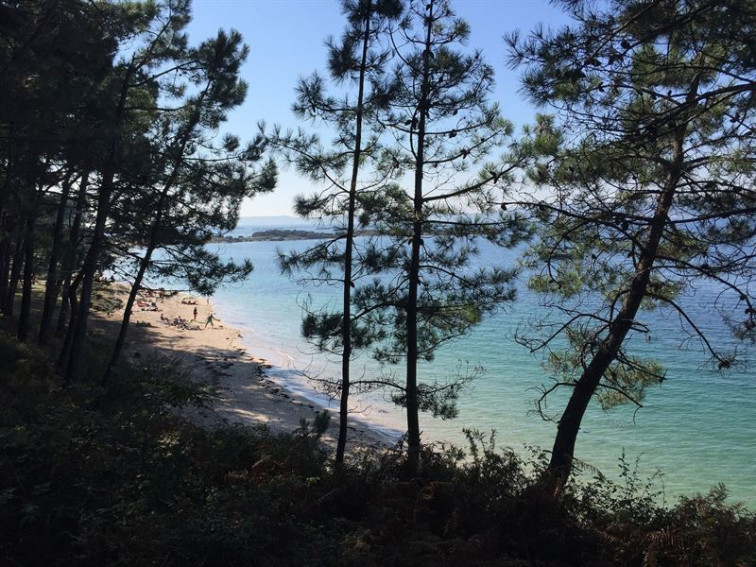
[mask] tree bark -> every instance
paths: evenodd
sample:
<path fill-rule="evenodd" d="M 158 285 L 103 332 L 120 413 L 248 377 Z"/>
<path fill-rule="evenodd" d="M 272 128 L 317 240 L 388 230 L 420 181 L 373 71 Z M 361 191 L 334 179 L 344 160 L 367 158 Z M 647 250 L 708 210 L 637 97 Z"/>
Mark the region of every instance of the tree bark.
<path fill-rule="evenodd" d="M 39 332 L 37 341 L 40 346 L 46 344 L 49 335 L 55 307 L 60 290 L 60 280 L 58 276 L 58 266 L 63 235 L 63 226 L 72 182 L 73 168 L 67 174 L 63 182 L 61 194 L 56 216 L 55 226 L 53 232 L 53 240 L 48 265 L 44 303 L 39 328 Z"/>
<path fill-rule="evenodd" d="M 426 21 L 426 42 L 423 57 L 423 72 L 419 104 L 415 112 L 419 113 L 415 162 L 413 207 L 414 215 L 411 248 L 411 256 L 409 274 L 409 286 L 406 310 L 407 314 L 407 371 L 405 388 L 407 419 L 408 475 L 416 476 L 419 468 L 421 436 L 419 422 L 419 408 L 417 375 L 418 353 L 418 302 L 420 271 L 420 253 L 422 245 L 424 196 L 423 192 L 425 157 L 424 153 L 425 145 L 427 110 L 429 102 L 430 52 L 432 41 L 432 34 L 434 1 L 428 3 L 428 17 Z"/>
<path fill-rule="evenodd" d="M 365 16 L 365 27 L 362 48 L 358 90 L 355 136 L 355 147 L 353 157 L 347 212 L 347 228 L 345 244 L 343 299 L 342 346 L 342 382 L 341 386 L 339 431 L 335 460 L 337 464 L 343 463 L 345 454 L 348 431 L 348 423 L 352 345 L 352 320 L 351 313 L 352 307 L 351 294 L 353 266 L 354 231 L 357 190 L 357 182 L 361 157 L 362 122 L 363 118 L 364 90 L 368 52 L 371 31 L 370 27 L 373 3 L 369 0 L 367 6 Z"/>
<path fill-rule="evenodd" d="M 32 291 L 34 275 L 35 226 L 36 222 L 36 214 L 32 212 L 27 219 L 26 226 L 24 244 L 23 248 L 24 252 L 24 272 L 22 290 L 22 297 L 17 330 L 17 337 L 20 342 L 25 342 L 29 335 L 32 295 Z"/>
<path fill-rule="evenodd" d="M 155 209 L 155 217 L 150 229 L 146 251 L 140 262 L 140 266 L 136 277 L 129 294 L 124 314 L 114 348 L 102 379 L 102 384 L 106 385 L 122 351 L 128 330 L 132 309 L 146 272 L 150 265 L 153 252 L 157 248 L 159 235 L 166 210 L 168 197 L 170 192 L 177 182 L 181 168 L 184 163 L 184 153 L 194 130 L 201 118 L 201 108 L 210 90 L 213 81 L 208 81 L 207 85 L 197 101 L 195 110 L 191 118 L 183 128 L 183 132 L 178 139 L 178 145 L 171 172 L 160 193 Z M 161 167 L 166 165 L 164 160 Z"/>
<path fill-rule="evenodd" d="M 10 239 L 6 238 L 0 244 L 0 311 L 5 312 L 5 299 L 7 296 L 8 292 L 11 264 L 12 249 Z M 0 219 L 0 222 L 4 222 L 4 219 Z"/>
<path fill-rule="evenodd" d="M 69 273 L 61 278 L 60 291 L 60 307 L 56 324 L 55 333 L 55 337 L 61 337 L 65 334 L 71 306 L 68 294 L 71 286 L 71 274 Z"/>
<path fill-rule="evenodd" d="M 9 281 L 4 302 L 3 313 L 7 316 L 12 317 L 14 311 L 15 297 L 21 274 L 21 270 L 23 262 L 23 242 L 16 240 L 14 247 Z"/>
<path fill-rule="evenodd" d="M 72 314 L 69 330 L 71 340 L 67 347 L 69 351 L 60 357 L 67 360 L 64 372 L 64 382 L 69 383 L 78 378 L 82 361 L 84 343 L 87 331 L 88 319 L 95 274 L 99 264 L 99 258 L 105 249 L 105 230 L 110 211 L 111 198 L 114 188 L 114 182 L 119 156 L 119 130 L 123 122 L 126 102 L 132 74 L 137 70 L 132 64 L 127 71 L 123 80 L 115 114 L 115 134 L 110 141 L 110 145 L 104 167 L 98 196 L 96 218 L 91 242 L 80 273 L 81 279 L 81 294 L 77 308 L 78 314 Z"/>
<path fill-rule="evenodd" d="M 150 264 L 152 254 L 155 248 L 154 238 L 150 243 L 141 261 L 137 275 L 129 293 L 119 331 L 109 362 L 102 379 L 102 386 L 106 385 L 119 358 L 125 342 L 130 321 L 131 314 L 146 271 Z"/>
<path fill-rule="evenodd" d="M 56 366 L 56 374 L 62 377 L 67 384 L 65 372 L 68 365 L 71 352 L 71 344 L 73 340 L 73 335 L 76 324 L 76 318 L 78 315 L 78 299 L 77 301 L 78 290 L 83 274 L 79 272 L 73 282 L 68 286 L 67 297 L 67 301 L 70 306 L 70 317 L 61 349 Z"/>
<path fill-rule="evenodd" d="M 5 209 L 6 201 L 10 191 L 11 180 L 14 175 L 13 145 L 11 141 L 15 136 L 14 124 L 11 123 L 6 147 L 5 170 L 2 188 L 0 188 L 0 227 L 6 235 L 4 239 L 0 242 L 0 311 L 5 313 L 6 304 L 6 299 L 8 296 L 10 274 L 12 261 L 11 259 L 13 251 L 11 244 L 11 239 L 7 236 L 11 234 L 13 217 L 8 214 Z"/>
<path fill-rule="evenodd" d="M 616 358 L 646 295 L 649 281 L 662 237 L 668 221 L 668 215 L 683 171 L 685 126 L 678 127 L 673 144 L 674 157 L 662 191 L 658 198 L 655 213 L 631 283 L 621 309 L 610 323 L 608 335 L 601 343 L 597 352 L 576 383 L 567 405 L 558 423 L 556 436 L 549 464 L 545 474 L 547 484 L 558 492 L 566 484 L 572 472 L 576 440 L 583 417 L 590 401 L 596 391 L 605 372 Z"/>
<path fill-rule="evenodd" d="M 60 337 L 65 335 L 71 304 L 69 294 L 79 241 L 82 218 L 86 201 L 86 194 L 90 172 L 88 171 L 82 177 L 79 189 L 74 216 L 69 232 L 68 242 L 68 246 L 62 260 L 61 273 L 61 306 L 56 329 L 56 336 Z"/>
<path fill-rule="evenodd" d="M 84 342 L 86 335 L 89 311 L 91 304 L 91 298 L 95 276 L 99 263 L 99 257 L 105 248 L 105 227 L 109 212 L 110 197 L 112 192 L 114 170 L 110 169 L 104 178 L 104 182 L 100 189 L 100 194 L 98 200 L 98 210 L 91 244 L 82 267 L 82 286 L 77 315 L 75 321 L 67 366 L 65 372 L 65 379 L 68 384 L 78 378 L 82 359 Z"/>
<path fill-rule="evenodd" d="M 420 249 L 420 243 L 422 236 L 422 223 L 419 219 L 422 211 L 421 201 L 416 201 L 415 210 L 416 219 L 413 225 L 413 231 L 408 295 L 406 308 L 407 320 L 407 366 L 405 390 L 407 418 L 407 439 L 408 455 L 407 467 L 409 476 L 416 476 L 419 468 L 420 446 L 419 410 L 417 380 L 418 348 L 418 336 L 417 332 L 418 318 L 419 263 Z"/>

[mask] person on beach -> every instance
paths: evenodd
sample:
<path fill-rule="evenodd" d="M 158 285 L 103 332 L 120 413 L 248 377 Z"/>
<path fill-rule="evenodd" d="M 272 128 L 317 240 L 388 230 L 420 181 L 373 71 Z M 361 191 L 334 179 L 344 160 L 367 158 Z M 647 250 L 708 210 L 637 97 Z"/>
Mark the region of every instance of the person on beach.
<path fill-rule="evenodd" d="M 197 307 L 194 307 L 193 313 L 193 317 L 192 321 L 197 321 L 198 311 Z"/>
<path fill-rule="evenodd" d="M 214 326 L 213 322 L 214 318 L 212 313 L 208 315 L 204 329 L 205 328 L 208 326 L 208 324 L 213 327 L 215 327 Z"/>

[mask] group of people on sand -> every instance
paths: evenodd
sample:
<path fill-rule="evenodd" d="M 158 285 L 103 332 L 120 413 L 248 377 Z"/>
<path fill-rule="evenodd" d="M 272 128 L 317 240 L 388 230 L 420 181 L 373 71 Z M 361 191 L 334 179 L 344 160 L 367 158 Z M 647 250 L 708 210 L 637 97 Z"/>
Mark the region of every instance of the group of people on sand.
<path fill-rule="evenodd" d="M 165 316 L 161 313 L 160 317 L 161 321 L 171 326 L 175 326 L 183 330 L 200 330 L 198 325 L 191 326 L 191 321 L 186 320 L 182 317 L 178 316 L 172 319 Z"/>
<path fill-rule="evenodd" d="M 161 303 L 164 299 L 172 294 L 165 292 L 162 288 L 155 291 L 151 290 L 141 290 L 140 293 L 145 294 L 151 300 L 137 299 L 137 307 L 142 311 L 150 311 L 161 312 L 160 317 L 161 322 L 171 326 L 175 326 L 183 330 L 199 330 L 208 326 L 214 327 L 215 315 L 210 312 L 207 316 L 204 327 L 200 327 L 199 319 L 198 302 L 194 297 L 182 297 L 181 303 L 185 305 L 193 305 L 193 316 L 191 320 L 184 319 L 180 315 L 171 319 L 164 314 L 154 299 L 155 295 Z"/>
<path fill-rule="evenodd" d="M 138 300 L 137 305 L 141 311 L 160 311 L 155 301 L 149 302 Z"/>
<path fill-rule="evenodd" d="M 211 313 L 207 316 L 206 320 L 204 329 L 205 328 L 209 325 L 213 327 L 214 327 L 213 321 L 215 320 L 215 316 Z M 193 317 L 192 321 L 197 321 L 198 317 L 198 311 L 197 307 L 194 307 L 193 312 Z M 195 305 L 196 301 L 189 304 Z M 183 304 L 183 299 L 182 302 Z"/>
<path fill-rule="evenodd" d="M 161 301 L 167 297 L 170 297 L 177 292 L 169 292 L 162 288 L 159 288 L 155 290 L 150 289 L 146 288 L 141 288 L 139 293 L 151 298 L 156 297 Z"/>
<path fill-rule="evenodd" d="M 172 319 L 166 316 L 161 313 L 160 318 L 161 321 L 171 326 L 175 326 L 184 330 L 201 330 L 199 325 L 192 325 L 190 324 L 197 321 L 198 313 L 196 306 L 193 311 L 193 317 L 191 321 L 186 320 L 182 317 L 180 315 Z M 213 327 L 215 318 L 211 312 L 206 319 L 204 329 L 209 325 Z"/>
<path fill-rule="evenodd" d="M 157 312 L 161 310 L 154 298 L 156 298 L 162 302 L 169 294 L 163 289 L 161 288 L 157 290 L 141 289 L 138 294 L 144 298 L 141 299 L 137 299 L 136 304 L 140 311 L 152 311 Z M 146 300 L 144 299 L 145 296 L 150 299 Z"/>

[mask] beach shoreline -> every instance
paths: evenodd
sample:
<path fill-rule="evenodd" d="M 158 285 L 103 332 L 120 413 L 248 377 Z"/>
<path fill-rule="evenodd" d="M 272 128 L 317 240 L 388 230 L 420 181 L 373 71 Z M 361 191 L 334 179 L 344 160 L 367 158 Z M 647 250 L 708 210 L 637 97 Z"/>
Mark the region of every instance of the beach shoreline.
<path fill-rule="evenodd" d="M 170 360 L 177 370 L 187 372 L 190 377 L 215 392 L 210 409 L 188 408 L 181 412 L 184 417 L 202 426 L 215 427 L 225 424 L 265 425 L 274 433 L 291 432 L 300 427 L 302 420 L 312 423 L 319 413 L 326 409 L 316 402 L 288 389 L 270 378 L 267 372 L 271 367 L 267 360 L 251 354 L 242 343 L 243 336 L 240 330 L 225 323 L 216 313 L 211 299 L 200 298 L 179 292 L 142 290 L 132 311 L 130 325 L 121 359 L 136 362 L 155 357 Z M 394 445 L 392 439 L 363 421 L 350 418 L 350 435 L 347 442 L 348 451 L 355 452 L 368 448 L 386 448 Z M 93 331 L 102 334 L 112 334 L 123 318 L 123 308 L 97 313 Z M 329 409 L 331 416 L 330 425 L 322 439 L 328 450 L 334 450 L 338 433 L 338 413 Z M 111 292 L 125 304 L 129 288 L 128 284 L 111 284 Z"/>

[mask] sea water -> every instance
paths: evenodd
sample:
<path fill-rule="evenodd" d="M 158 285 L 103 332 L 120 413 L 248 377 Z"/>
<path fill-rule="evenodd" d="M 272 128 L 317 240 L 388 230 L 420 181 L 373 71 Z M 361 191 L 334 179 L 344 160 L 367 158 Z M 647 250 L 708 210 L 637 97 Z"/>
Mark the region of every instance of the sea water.
<path fill-rule="evenodd" d="M 630 348 L 666 365 L 666 379 L 661 386 L 650 387 L 641 409 L 629 404 L 605 412 L 594 403 L 584 418 L 576 449 L 576 458 L 616 479 L 622 454 L 631 465 L 637 460 L 642 478 L 661 472 L 654 484 L 671 503 L 679 496 L 705 493 L 720 482 L 726 485 L 732 502 L 744 502 L 750 510 L 756 508 L 756 386 L 752 366 L 720 372 L 705 365 L 708 357 L 698 340 L 686 340 L 678 317 L 659 311 L 644 317 L 650 326 L 649 341 L 636 339 Z M 487 434 L 495 430 L 497 446 L 508 446 L 524 455 L 527 446 L 549 450 L 556 430 L 555 422 L 545 420 L 533 411 L 543 388 L 553 384 L 541 352 L 532 353 L 514 340 L 515 334 L 528 332 L 528 323 L 543 313 L 539 296 L 519 282 L 517 300 L 486 319 L 465 336 L 440 348 L 433 363 L 420 365 L 420 377 L 429 380 L 481 368 L 480 373 L 459 397 L 459 417 L 445 422 L 422 413 L 421 425 L 423 441 L 444 441 L 465 447 L 464 428 L 475 429 Z M 317 241 L 256 242 L 216 245 L 224 259 L 251 259 L 256 269 L 246 281 L 220 288 L 213 299 L 221 320 L 242 330 L 244 347 L 271 363 L 270 376 L 288 387 L 338 412 L 338 402 L 318 393 L 318 379 L 339 379 L 339 362 L 316 352 L 299 334 L 304 302 L 338 308 L 341 291 L 326 285 L 305 285 L 280 274 L 276 251 L 303 250 Z M 387 392 L 354 399 L 353 411 L 373 427 L 396 439 L 404 432 L 404 413 L 390 402 Z M 719 314 L 711 309 L 714 290 L 703 287 L 686 305 L 714 345 L 735 345 Z M 370 378 L 390 370 L 401 378 L 403 367 L 382 369 L 365 353 L 354 361 L 352 376 Z M 484 248 L 483 263 L 510 265 L 517 259 L 515 253 Z M 564 389 L 547 397 L 546 413 L 558 418 L 569 393 Z M 242 224 L 236 233 L 249 235 L 254 227 Z M 746 345 L 737 345 L 746 362 L 750 354 Z"/>

